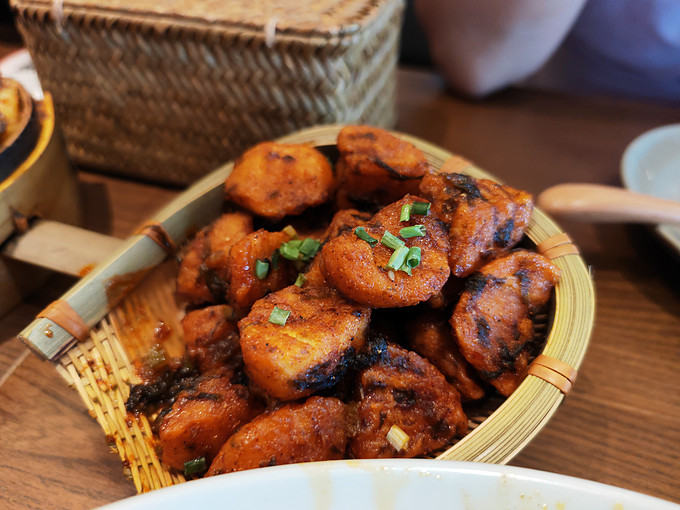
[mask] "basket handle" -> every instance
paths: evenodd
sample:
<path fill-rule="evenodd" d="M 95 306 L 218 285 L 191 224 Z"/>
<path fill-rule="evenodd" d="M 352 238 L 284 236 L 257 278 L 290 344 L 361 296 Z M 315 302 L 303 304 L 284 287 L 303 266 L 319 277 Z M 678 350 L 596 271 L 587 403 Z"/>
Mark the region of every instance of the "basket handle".
<path fill-rule="evenodd" d="M 68 233 L 80 239 L 97 239 L 107 244 L 110 248 L 97 248 L 90 253 L 93 260 L 106 254 L 105 259 L 60 298 L 62 308 L 68 307 L 71 317 L 77 316 L 88 329 L 93 327 L 137 285 L 149 272 L 167 258 L 169 252 L 161 241 L 149 232 L 162 231 L 171 245 L 177 246 L 198 229 L 219 215 L 223 202 L 223 183 L 234 164 L 230 163 L 210 173 L 172 201 L 150 220 L 146 227 L 125 241 L 102 240 L 106 237 L 71 227 L 67 228 Z M 40 357 L 55 361 L 77 341 L 71 331 L 56 322 L 54 314 L 46 314 L 50 317 L 38 317 L 17 336 Z M 24 251 L 29 252 L 31 257 L 39 257 L 32 249 L 28 249 L 29 244 L 48 242 L 39 232 L 29 232 L 11 243 L 8 250 L 16 255 Z M 46 231 L 60 230 L 64 227 L 41 221 L 38 226 Z M 63 263 L 69 271 L 78 270 L 80 262 L 73 265 L 64 258 Z M 56 263 L 57 257 L 47 254 L 51 260 L 43 261 L 45 265 Z"/>
<path fill-rule="evenodd" d="M 123 240 L 52 220 L 45 220 L 39 219 L 32 223 L 29 229 L 24 233 L 16 236 L 4 243 L 0 252 L 6 257 L 68 275 L 78 277 L 84 276 L 123 244 Z"/>

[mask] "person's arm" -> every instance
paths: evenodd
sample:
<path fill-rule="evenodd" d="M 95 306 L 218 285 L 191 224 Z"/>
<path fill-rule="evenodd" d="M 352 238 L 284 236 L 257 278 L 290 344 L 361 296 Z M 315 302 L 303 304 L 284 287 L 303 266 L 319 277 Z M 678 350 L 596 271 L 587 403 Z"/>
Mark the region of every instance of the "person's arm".
<path fill-rule="evenodd" d="M 548 59 L 565 37 L 587 0 L 415 0 L 416 13 L 428 40 L 432 58 L 449 86 L 461 93 L 475 97 L 482 97 L 526 77 L 538 69 Z"/>

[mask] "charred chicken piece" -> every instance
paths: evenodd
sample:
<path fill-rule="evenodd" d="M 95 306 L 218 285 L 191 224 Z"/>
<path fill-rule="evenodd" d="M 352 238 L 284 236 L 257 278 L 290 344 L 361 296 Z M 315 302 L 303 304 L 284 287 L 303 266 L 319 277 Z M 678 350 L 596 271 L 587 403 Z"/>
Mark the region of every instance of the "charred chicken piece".
<path fill-rule="evenodd" d="M 380 206 L 391 203 L 407 194 L 417 194 L 419 182 L 429 167 L 424 154 L 412 144 L 396 137 L 383 129 L 366 126 L 347 126 L 340 131 L 337 141 L 340 157 L 337 164 L 338 179 L 340 184 L 336 199 L 340 208 Z"/>
<path fill-rule="evenodd" d="M 313 461 L 336 460 L 343 458 L 347 442 L 349 420 L 346 406 L 335 397 L 311 397 L 304 403 L 288 403 L 275 410 L 264 413 L 242 427 L 228 439 L 213 462 L 207 474 L 209 476 L 261 467 Z"/>
<path fill-rule="evenodd" d="M 225 368 L 235 369 L 239 365 L 241 360 L 237 326 L 233 310 L 229 305 L 214 305 L 202 309 L 198 309 L 188 312 L 182 320 L 182 325 L 187 352 L 196 363 L 202 373 Z"/>
<path fill-rule="evenodd" d="M 233 170 L 225 182 L 225 197 L 262 217 L 277 221 L 288 215 L 298 215 L 311 206 L 320 205 L 329 199 L 334 188 L 334 177 L 330 164 L 323 154 L 311 146 L 263 142 L 246 151 L 235 164 Z"/>
<path fill-rule="evenodd" d="M 346 370 L 355 355 L 364 345 L 371 313 L 370 309 L 349 301 L 334 289 L 309 285 L 300 286 L 292 285 L 255 302 L 248 316 L 239 321 L 240 338 L 245 368 L 251 380 L 271 396 L 283 400 L 290 400 L 307 396 L 317 390 L 335 385 Z M 280 313 L 285 317 L 280 320 Z"/>
<path fill-rule="evenodd" d="M 452 329 L 444 314 L 432 312 L 426 312 L 421 314 L 416 318 L 408 323 L 409 346 L 417 353 L 432 363 L 460 393 L 463 400 L 474 400 L 481 399 L 485 394 L 484 390 L 475 371 L 462 354 L 453 336 Z"/>
<path fill-rule="evenodd" d="M 526 250 L 516 250 L 506 256 L 495 260 L 481 268 L 479 272 L 469 277 L 466 283 L 466 288 L 450 320 L 461 352 L 483 378 L 491 383 L 504 396 L 510 395 L 517 387 L 522 379 L 529 360 L 533 337 L 532 315 L 541 310 L 548 302 L 552 288 L 559 282 L 560 270 L 542 255 Z"/>
<path fill-rule="evenodd" d="M 401 208 L 422 200 L 409 195 L 383 208 L 365 225 L 364 230 L 371 242 L 358 237 L 355 232 L 345 232 L 322 247 L 323 269 L 328 282 L 349 298 L 359 303 L 377 308 L 410 306 L 426 300 L 440 291 L 449 277 L 448 256 L 450 248 L 448 234 L 443 224 L 432 215 L 412 215 L 408 221 L 400 221 Z M 418 264 L 408 271 L 403 267 L 389 268 L 392 258 L 397 250 L 381 242 L 386 233 L 399 238 L 405 248 L 418 250 L 420 258 Z M 404 227 L 420 228 L 422 236 L 403 238 L 400 233 Z"/>
<path fill-rule="evenodd" d="M 429 173 L 423 179 L 420 185 L 421 195 L 432 203 L 433 212 L 448 225 L 451 241 L 451 248 L 449 262 L 452 274 L 459 277 L 467 276 L 489 261 L 510 251 L 521 239 L 529 222 L 533 208 L 533 200 L 528 193 L 484 179 L 476 179 L 465 174 L 453 173 Z"/>
<path fill-rule="evenodd" d="M 239 314 L 248 310 L 253 303 L 270 292 L 279 290 L 293 283 L 297 274 L 297 270 L 292 262 L 279 255 L 279 249 L 282 244 L 291 240 L 291 236 L 285 232 L 271 232 L 261 229 L 244 237 L 233 246 L 228 259 L 228 266 L 230 275 L 229 294 L 230 301 L 235 307 Z M 258 268 L 258 264 L 266 264 L 266 270 Z"/>
<path fill-rule="evenodd" d="M 229 276 L 227 260 L 232 247 L 236 242 L 252 232 L 253 228 L 251 215 L 240 212 L 224 214 L 213 223 L 200 231 L 191 242 L 184 254 L 180 266 L 177 279 L 177 293 L 180 298 L 187 300 L 190 304 L 197 305 L 208 303 L 222 303 L 226 301 Z"/>
<path fill-rule="evenodd" d="M 228 377 L 204 376 L 198 382 L 194 388 L 180 392 L 170 411 L 160 418 L 158 437 L 162 451 L 161 458 L 162 462 L 178 470 L 183 470 L 185 462 L 204 457 L 208 466 L 224 443 L 238 427 L 247 422 L 262 411 L 259 403 L 254 400 L 245 386 L 230 383 Z"/>
<path fill-rule="evenodd" d="M 390 344 L 380 362 L 362 371 L 359 375 L 358 431 L 350 441 L 350 451 L 355 458 L 410 457 L 426 454 L 450 444 L 453 438 L 463 435 L 467 430 L 467 419 L 461 406 L 459 394 L 436 368 L 417 354 L 394 345 Z M 405 434 L 406 441 L 399 444 L 390 439 L 396 429 Z"/>

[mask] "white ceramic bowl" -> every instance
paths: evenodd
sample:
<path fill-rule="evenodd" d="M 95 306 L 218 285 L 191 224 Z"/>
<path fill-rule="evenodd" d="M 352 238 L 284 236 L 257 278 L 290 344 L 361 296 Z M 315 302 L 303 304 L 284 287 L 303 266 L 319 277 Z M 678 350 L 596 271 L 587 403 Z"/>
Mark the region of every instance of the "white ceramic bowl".
<path fill-rule="evenodd" d="M 633 191 L 680 202 L 680 123 L 661 127 L 645 132 L 631 142 L 624 152 L 621 164 L 621 173 L 624 186 Z M 661 225 L 656 228 L 657 233 L 675 249 L 680 253 L 680 228 L 666 225 Z"/>
<path fill-rule="evenodd" d="M 424 510 L 428 509 L 445 510 L 680 510 L 680 505 L 606 485 L 564 476 L 522 468 L 476 463 L 422 459 L 392 459 L 388 460 L 336 461 L 270 467 L 196 480 L 136 496 L 106 506 L 99 510 L 146 510 L 153 508 L 172 510 L 200 509 L 297 510 Z"/>

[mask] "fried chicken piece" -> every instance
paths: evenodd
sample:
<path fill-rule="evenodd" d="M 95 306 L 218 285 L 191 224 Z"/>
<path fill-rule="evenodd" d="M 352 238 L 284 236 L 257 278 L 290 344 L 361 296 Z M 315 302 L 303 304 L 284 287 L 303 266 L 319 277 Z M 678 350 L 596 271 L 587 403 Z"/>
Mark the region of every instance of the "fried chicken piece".
<path fill-rule="evenodd" d="M 385 269 L 395 250 L 378 242 L 372 245 L 361 239 L 353 232 L 345 232 L 322 247 L 323 267 L 327 280 L 347 297 L 359 303 L 378 308 L 411 306 L 428 299 L 441 290 L 449 277 L 448 254 L 450 248 L 448 235 L 443 224 L 432 215 L 412 215 L 409 221 L 399 221 L 402 206 L 421 200 L 416 197 L 408 195 L 378 212 L 363 228 L 375 240 L 380 241 L 386 231 L 398 237 L 403 227 L 422 225 L 425 231 L 425 236 L 403 239 L 407 248 L 417 247 L 422 251 L 419 265 L 411 270 L 411 275 L 402 270 Z"/>
<path fill-rule="evenodd" d="M 234 202 L 262 217 L 277 221 L 288 215 L 298 215 L 311 206 L 320 205 L 329 199 L 334 188 L 334 176 L 330 164 L 323 154 L 311 146 L 268 142 L 263 142 L 246 151 L 236 162 L 232 171 L 225 181 L 225 198 Z"/>
<path fill-rule="evenodd" d="M 456 173 L 428 173 L 422 180 L 420 187 L 421 195 L 432 203 L 432 210 L 449 228 L 451 243 L 449 262 L 452 274 L 459 277 L 467 276 L 489 261 L 510 251 L 521 239 L 529 222 L 533 208 L 533 199 L 528 193 L 484 179 L 476 179 L 467 175 Z"/>
<path fill-rule="evenodd" d="M 196 362 L 202 373 L 227 367 L 233 368 L 240 363 L 240 346 L 238 336 L 238 330 L 233 309 L 227 305 L 214 305 L 202 309 L 198 309 L 188 312 L 182 320 L 182 325 L 187 352 Z"/>
<path fill-rule="evenodd" d="M 299 286 L 291 285 L 256 302 L 247 316 L 239 322 L 240 340 L 246 371 L 252 380 L 271 396 L 283 400 L 290 400 L 307 396 L 317 390 L 335 385 L 355 355 L 364 346 L 371 313 L 370 309 L 349 301 L 334 289 L 309 285 Z M 270 321 L 270 316 L 275 307 L 291 312 L 283 326 Z"/>
<path fill-rule="evenodd" d="M 191 304 L 198 305 L 205 303 L 220 303 L 226 300 L 226 293 L 229 277 L 227 262 L 231 248 L 236 242 L 253 231 L 252 218 L 249 214 L 241 212 L 225 213 L 210 225 L 199 231 L 189 245 L 182 258 L 177 278 L 176 290 L 179 297 L 186 300 Z"/>
<path fill-rule="evenodd" d="M 230 275 L 229 294 L 230 301 L 236 308 L 239 313 L 250 308 L 253 303 L 270 292 L 279 290 L 293 283 L 297 274 L 297 270 L 292 262 L 275 253 L 283 243 L 292 240 L 291 236 L 285 232 L 271 232 L 261 229 L 246 236 L 234 245 L 229 255 L 228 266 Z M 256 265 L 258 259 L 269 264 L 268 272 L 264 278 L 259 278 L 256 273 Z"/>
<path fill-rule="evenodd" d="M 275 410 L 264 413 L 242 427 L 227 440 L 207 472 L 208 476 L 268 466 L 317 461 L 342 459 L 345 453 L 349 426 L 348 413 L 345 405 L 335 397 L 311 397 L 304 403 L 288 403 Z"/>
<path fill-rule="evenodd" d="M 459 346 L 464 356 L 478 371 L 481 376 L 492 384 L 504 396 L 510 395 L 521 382 L 528 363 L 533 337 L 532 315 L 541 310 L 549 300 L 552 288 L 559 282 L 560 269 L 540 254 L 525 250 L 515 250 L 505 257 L 497 259 L 482 267 L 479 272 L 469 277 L 464 291 L 450 320 Z"/>
<path fill-rule="evenodd" d="M 371 205 L 383 206 L 397 200 L 407 194 L 417 194 L 419 182 L 429 167 L 424 154 L 412 144 L 396 137 L 384 129 L 367 126 L 346 126 L 340 132 L 337 139 L 337 145 L 340 155 L 336 168 L 340 184 L 336 199 L 341 208 Z"/>
<path fill-rule="evenodd" d="M 362 371 L 359 376 L 358 431 L 350 441 L 350 451 L 355 458 L 412 457 L 423 455 L 448 445 L 456 436 L 462 436 L 467 430 L 467 418 L 462 408 L 458 391 L 450 385 L 436 368 L 417 354 L 390 343 L 381 361 L 375 365 Z M 388 441 L 388 434 L 394 425 L 408 435 L 408 441 L 399 451 Z"/>
<path fill-rule="evenodd" d="M 245 386 L 230 383 L 228 377 L 203 376 L 194 388 L 180 392 L 169 413 L 161 416 L 158 436 L 162 450 L 161 461 L 177 470 L 184 470 L 184 463 L 204 456 L 208 465 L 215 457 L 224 443 L 238 427 L 247 422 L 262 411 L 258 402 L 253 399 Z"/>
<path fill-rule="evenodd" d="M 333 239 L 346 232 L 352 232 L 357 226 L 364 225 L 371 217 L 370 213 L 363 212 L 353 209 L 346 209 L 336 212 L 327 228 L 321 237 L 325 243 Z M 322 286 L 328 285 L 323 268 L 323 256 L 317 255 L 308 265 L 307 270 L 304 274 L 304 282 L 311 285 Z"/>
<path fill-rule="evenodd" d="M 485 393 L 474 370 L 461 353 L 453 337 L 453 330 L 443 315 L 431 312 L 424 312 L 410 322 L 407 327 L 409 339 L 409 346 L 417 353 L 432 363 L 460 393 L 464 400 L 474 400 L 481 399 Z"/>

